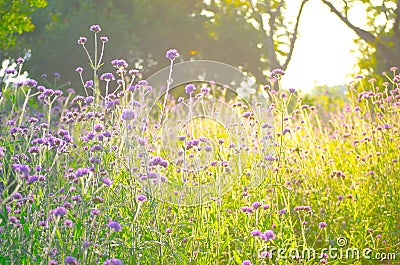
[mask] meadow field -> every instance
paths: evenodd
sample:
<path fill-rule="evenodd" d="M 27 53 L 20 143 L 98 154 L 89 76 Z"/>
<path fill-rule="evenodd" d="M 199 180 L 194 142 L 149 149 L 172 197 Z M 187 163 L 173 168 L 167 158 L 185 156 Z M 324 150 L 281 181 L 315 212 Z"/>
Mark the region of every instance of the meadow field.
<path fill-rule="evenodd" d="M 357 75 L 347 88 L 345 100 L 324 104 L 320 101 L 306 102 L 301 91 L 281 89 L 279 83 L 284 71 L 276 69 L 271 72 L 272 85 L 255 84 L 256 90 L 249 95 L 238 93 L 224 84 L 201 81 L 174 86 L 174 65 L 180 53 L 173 49 L 167 51 L 165 65 L 170 72 L 162 90 L 142 78 L 142 74 L 122 59 L 102 62 L 103 52 L 109 38 L 99 36 L 100 27 L 94 24 L 90 29 L 94 37 L 78 39 L 91 66 L 76 69 L 82 84 L 65 84 L 57 73 L 44 75 L 42 80 L 18 79 L 25 69 L 22 57 L 16 60 L 15 69 L 5 69 L 0 102 L 0 180 L 1 185 L 0 264 L 7 264 L 244 264 L 400 264 L 400 72 L 394 65 L 377 79 Z M 103 73 L 101 65 L 112 64 L 116 72 Z M 93 44 L 95 39 L 95 51 L 86 48 L 87 43 Z"/>

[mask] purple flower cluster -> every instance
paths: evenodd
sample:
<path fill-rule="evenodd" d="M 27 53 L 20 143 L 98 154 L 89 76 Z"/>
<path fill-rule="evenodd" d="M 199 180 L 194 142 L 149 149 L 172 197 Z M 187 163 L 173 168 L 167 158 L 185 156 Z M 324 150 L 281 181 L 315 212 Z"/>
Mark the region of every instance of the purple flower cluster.
<path fill-rule="evenodd" d="M 148 199 L 147 198 L 145 195 L 141 194 L 140 194 L 136 197 L 137 201 L 142 202 L 144 202 Z"/>
<path fill-rule="evenodd" d="M 128 67 L 128 65 L 126 61 L 122 59 L 116 59 L 112 61 L 111 62 L 111 63 L 114 67 L 119 69 L 123 69 L 127 67 Z"/>
<path fill-rule="evenodd" d="M 111 186 L 113 183 L 113 181 L 109 178 L 103 178 L 102 181 L 106 186 Z"/>
<path fill-rule="evenodd" d="M 112 258 L 107 260 L 102 264 L 105 265 L 123 265 L 123 262 L 121 260 L 114 258 Z"/>
<path fill-rule="evenodd" d="M 281 69 L 276 69 L 272 70 L 270 74 L 270 78 L 274 78 L 279 79 L 281 76 L 285 74 L 285 72 Z"/>
<path fill-rule="evenodd" d="M 175 49 L 171 49 L 167 51 L 166 54 L 166 58 L 172 61 L 174 61 L 178 56 L 179 58 L 179 54 L 177 50 Z"/>
<path fill-rule="evenodd" d="M 67 214 L 68 212 L 68 211 L 65 207 L 61 206 L 58 206 L 58 207 L 54 209 L 54 215 L 57 216 L 63 216 Z"/>
<path fill-rule="evenodd" d="M 27 176 L 28 176 L 31 170 L 29 166 L 28 165 L 18 164 L 13 164 L 12 166 L 15 171 L 22 175 L 26 177 Z"/>
<path fill-rule="evenodd" d="M 196 90 L 196 88 L 193 84 L 189 84 L 185 86 L 185 92 L 190 95 Z"/>
<path fill-rule="evenodd" d="M 93 80 L 89 80 L 85 82 L 84 87 L 87 88 L 91 88 L 95 85 L 94 84 Z"/>
<path fill-rule="evenodd" d="M 109 82 L 107 81 L 115 80 L 115 78 L 113 74 L 111 73 L 105 73 L 100 76 L 100 80 L 103 80 Z"/>
<path fill-rule="evenodd" d="M 121 223 L 119 223 L 115 221 L 111 221 L 108 223 L 108 227 L 112 229 L 116 232 L 118 232 L 122 230 L 122 228 L 120 224 Z"/>
<path fill-rule="evenodd" d="M 318 226 L 320 229 L 327 227 L 327 223 L 325 222 L 320 222 Z"/>
<path fill-rule="evenodd" d="M 24 85 L 30 87 L 36 87 L 38 83 L 36 80 L 32 79 L 27 79 L 24 81 Z"/>
<path fill-rule="evenodd" d="M 64 262 L 68 265 L 78 265 L 78 263 L 77 259 L 71 256 L 67 256 L 64 260 Z"/>
<path fill-rule="evenodd" d="M 159 165 L 165 168 L 168 167 L 168 163 L 169 164 L 167 160 L 163 159 L 162 157 L 156 156 L 154 157 L 149 160 L 149 164 L 150 166 L 154 166 Z"/>
<path fill-rule="evenodd" d="M 77 177 L 81 177 L 85 175 L 87 175 L 91 172 L 89 168 L 78 168 L 75 172 L 75 176 Z"/>
<path fill-rule="evenodd" d="M 64 153 L 68 152 L 68 147 L 72 145 L 73 141 L 72 137 L 69 133 L 68 131 L 62 131 L 65 132 L 61 135 L 61 138 L 53 136 L 51 133 L 47 134 L 43 137 L 34 139 L 30 142 L 34 145 L 44 145 L 51 149 L 54 149 L 60 152 Z"/>
<path fill-rule="evenodd" d="M 96 25 L 91 25 L 89 28 L 90 31 L 97 33 L 101 31 L 101 27 L 99 25 L 95 24 Z"/>
<path fill-rule="evenodd" d="M 78 44 L 83 45 L 87 42 L 87 38 L 85 37 L 80 37 L 77 42 Z"/>
<path fill-rule="evenodd" d="M 275 240 L 276 236 L 274 232 L 271 230 L 266 230 L 265 232 L 260 235 L 260 238 L 264 240 L 265 241 L 270 241 Z"/>
<path fill-rule="evenodd" d="M 132 109 L 124 109 L 122 112 L 121 119 L 127 121 L 129 121 L 135 119 L 136 115 L 135 111 Z"/>
<path fill-rule="evenodd" d="M 310 212 L 312 211 L 311 206 L 296 206 L 295 208 L 294 206 L 294 211 L 305 211 Z"/>

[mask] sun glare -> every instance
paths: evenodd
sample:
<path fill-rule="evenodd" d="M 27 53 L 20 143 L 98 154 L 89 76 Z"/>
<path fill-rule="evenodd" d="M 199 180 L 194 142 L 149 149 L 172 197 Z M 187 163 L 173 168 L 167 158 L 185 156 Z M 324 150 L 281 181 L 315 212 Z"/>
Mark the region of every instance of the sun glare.
<path fill-rule="evenodd" d="M 351 78 L 347 74 L 355 72 L 355 66 L 357 59 L 357 54 L 352 51 L 357 50 L 357 46 L 353 41 L 356 37 L 355 33 L 344 25 L 334 14 L 330 12 L 329 8 L 317 1 L 310 1 L 304 8 L 299 28 L 299 34 L 292 59 L 284 76 L 282 81 L 282 85 L 285 89 L 291 87 L 305 91 L 310 91 L 313 87 L 322 85 L 333 86 L 346 84 Z M 356 16 L 358 19 L 362 16 Z"/>

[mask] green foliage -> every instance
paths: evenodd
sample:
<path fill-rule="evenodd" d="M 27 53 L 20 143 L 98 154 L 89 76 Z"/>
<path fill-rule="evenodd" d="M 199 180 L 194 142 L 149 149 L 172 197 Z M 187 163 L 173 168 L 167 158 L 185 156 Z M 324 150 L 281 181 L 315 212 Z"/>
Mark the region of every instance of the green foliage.
<path fill-rule="evenodd" d="M 348 91 L 347 87 L 343 86 L 336 86 L 332 87 L 322 86 L 317 86 L 311 91 L 310 96 L 309 94 L 305 103 L 316 106 L 317 108 L 329 113 L 338 112 L 343 110 L 345 104 L 349 102 L 347 97 Z"/>
<path fill-rule="evenodd" d="M 64 79 L 74 82 L 79 82 L 78 76 L 72 71 L 77 66 L 87 67 L 84 54 L 80 53 L 83 56 L 70 56 L 79 53 L 79 46 L 75 41 L 93 24 L 101 24 L 109 37 L 119 41 L 108 45 L 102 71 L 111 71 L 110 60 L 117 58 L 125 58 L 131 64 L 142 59 L 143 69 L 149 69 L 148 75 L 160 69 L 160 62 L 165 61 L 165 51 L 172 47 L 177 48 L 184 59 L 190 58 L 215 60 L 242 67 L 264 82 L 267 68 L 284 68 L 294 33 L 293 20 L 283 17 L 284 5 L 278 5 L 279 1 L 275 1 L 268 6 L 258 5 L 253 7 L 248 3 L 241 1 L 228 1 L 217 4 L 213 2 L 207 5 L 201 1 L 169 0 L 157 0 L 151 1 L 135 0 L 131 1 L 125 0 L 118 1 L 104 0 L 99 1 L 77 0 L 66 1 L 52 0 L 45 9 L 34 12 L 32 20 L 36 27 L 34 32 L 24 34 L 22 39 L 17 43 L 17 47 L 6 52 L 14 57 L 19 56 L 23 48 L 30 48 L 32 55 L 31 60 L 27 63 L 31 76 L 37 79 L 44 73 L 50 74 L 55 71 L 61 73 Z M 249 22 L 253 19 L 262 24 L 261 14 L 274 15 L 272 34 Z M 89 42 L 88 48 L 94 47 Z M 280 10 L 276 14 L 274 10 Z M 205 14 L 205 10 L 211 13 Z"/>
<path fill-rule="evenodd" d="M 31 20 L 30 15 L 38 8 L 44 8 L 47 4 L 46 0 L 0 0 L 0 50 L 6 49 L 14 45 L 16 38 L 16 34 L 21 34 L 25 32 L 29 32 L 33 31 L 35 27 Z"/>

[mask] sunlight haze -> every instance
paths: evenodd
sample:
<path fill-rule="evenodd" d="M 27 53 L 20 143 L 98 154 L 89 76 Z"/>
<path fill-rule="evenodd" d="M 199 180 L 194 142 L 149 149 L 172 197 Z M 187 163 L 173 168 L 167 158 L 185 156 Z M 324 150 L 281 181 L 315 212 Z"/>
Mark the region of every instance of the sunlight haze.
<path fill-rule="evenodd" d="M 304 8 L 299 27 L 299 34 L 294 51 L 293 56 L 281 84 L 285 88 L 291 87 L 305 91 L 310 91 L 314 86 L 323 85 L 333 86 L 346 84 L 352 79 L 348 74 L 354 72 L 357 59 L 357 54 L 352 50 L 357 50 L 357 46 L 353 41 L 356 37 L 355 33 L 343 24 L 334 14 L 330 12 L 329 8 L 318 1 L 310 1 Z"/>

